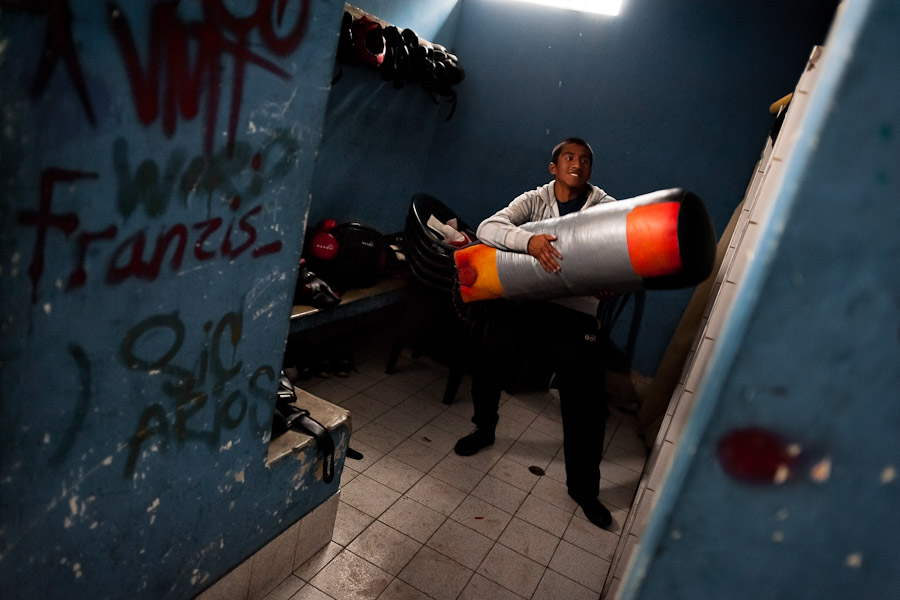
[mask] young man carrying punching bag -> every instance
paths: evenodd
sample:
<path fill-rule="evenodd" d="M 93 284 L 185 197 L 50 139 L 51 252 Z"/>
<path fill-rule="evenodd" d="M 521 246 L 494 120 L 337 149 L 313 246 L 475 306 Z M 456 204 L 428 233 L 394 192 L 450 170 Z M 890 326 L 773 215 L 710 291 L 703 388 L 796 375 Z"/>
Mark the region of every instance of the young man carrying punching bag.
<path fill-rule="evenodd" d="M 550 301 L 518 303 L 501 299 L 491 302 L 479 359 L 473 375 L 472 389 L 475 431 L 459 440 L 454 448 L 457 455 L 469 456 L 494 443 L 501 391 L 522 349 L 537 346 L 542 359 L 550 362 L 555 374 L 555 387 L 559 389 L 563 426 L 567 491 L 594 525 L 605 528 L 613 522 L 610 513 L 598 499 L 601 461 L 608 413 L 600 348 L 604 342 L 597 316 L 599 303 L 614 300 L 615 294 L 598 290 L 597 297 L 581 297 Z M 507 206 L 482 222 L 477 231 L 478 238 L 487 245 L 503 250 L 530 254 L 546 272 L 561 274 L 565 268 L 565 258 L 554 245 L 556 236 L 526 231 L 520 225 L 566 215 L 615 199 L 590 182 L 593 154 L 587 142 L 579 138 L 568 138 L 554 148 L 549 168 L 554 180 L 536 189 L 521 194 Z"/>

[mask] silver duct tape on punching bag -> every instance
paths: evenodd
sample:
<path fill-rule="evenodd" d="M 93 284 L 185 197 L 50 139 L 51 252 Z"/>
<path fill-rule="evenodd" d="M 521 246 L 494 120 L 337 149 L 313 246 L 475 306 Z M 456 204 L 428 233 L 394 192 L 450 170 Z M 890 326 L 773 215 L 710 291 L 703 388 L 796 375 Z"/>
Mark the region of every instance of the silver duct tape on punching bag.
<path fill-rule="evenodd" d="M 483 245 L 471 246 L 455 253 L 461 296 L 466 302 L 500 297 L 535 300 L 591 295 L 603 290 L 626 291 L 641 289 L 675 289 L 696 285 L 709 276 L 715 259 L 716 241 L 714 229 L 702 200 L 692 193 L 681 189 L 668 189 L 617 202 L 605 203 L 562 217 L 524 224 L 522 228 L 537 234 L 548 234 L 557 237 L 554 245 L 562 255 L 560 272 L 547 273 L 535 258 L 527 254 L 499 250 Z"/>

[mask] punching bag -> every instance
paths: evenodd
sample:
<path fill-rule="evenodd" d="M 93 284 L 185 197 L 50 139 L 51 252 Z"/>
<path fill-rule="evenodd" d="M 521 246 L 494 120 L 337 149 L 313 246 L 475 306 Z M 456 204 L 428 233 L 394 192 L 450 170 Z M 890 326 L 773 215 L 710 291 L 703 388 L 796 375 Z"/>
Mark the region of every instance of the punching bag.
<path fill-rule="evenodd" d="M 461 296 L 464 302 L 501 298 L 520 300 L 540 300 L 589 295 L 605 290 L 623 292 L 645 289 L 676 289 L 697 285 L 711 274 L 716 252 L 716 235 L 710 218 L 701 198 L 688 191 L 676 188 L 651 193 L 620 201 L 604 203 L 562 217 L 527 223 L 521 227 L 536 234 L 549 234 L 557 237 L 553 244 L 562 255 L 560 272 L 548 274 L 530 254 L 499 250 L 483 244 L 466 247 L 453 253 Z"/>

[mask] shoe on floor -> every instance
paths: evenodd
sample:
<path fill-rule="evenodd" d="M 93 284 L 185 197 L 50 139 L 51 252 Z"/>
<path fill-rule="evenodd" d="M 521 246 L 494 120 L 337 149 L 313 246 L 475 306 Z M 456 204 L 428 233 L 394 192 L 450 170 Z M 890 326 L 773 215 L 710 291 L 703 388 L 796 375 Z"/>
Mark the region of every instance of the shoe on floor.
<path fill-rule="evenodd" d="M 569 492 L 570 497 L 578 503 L 584 513 L 585 517 L 592 523 L 598 527 L 605 529 L 612 524 L 612 518 L 609 511 L 596 497 L 590 498 L 579 497 Z"/>
<path fill-rule="evenodd" d="M 457 455 L 464 456 L 469 456 L 473 455 L 483 448 L 492 445 L 495 439 L 494 432 L 478 429 L 457 441 L 454 450 Z"/>
<path fill-rule="evenodd" d="M 327 358 L 322 358 L 317 361 L 315 371 L 318 377 L 323 378 L 328 378 L 331 376 L 333 368 L 332 362 Z"/>
<path fill-rule="evenodd" d="M 344 378 L 350 377 L 351 373 L 354 369 L 352 356 L 349 353 L 341 352 L 335 355 L 333 359 L 333 372 L 336 376 Z"/>

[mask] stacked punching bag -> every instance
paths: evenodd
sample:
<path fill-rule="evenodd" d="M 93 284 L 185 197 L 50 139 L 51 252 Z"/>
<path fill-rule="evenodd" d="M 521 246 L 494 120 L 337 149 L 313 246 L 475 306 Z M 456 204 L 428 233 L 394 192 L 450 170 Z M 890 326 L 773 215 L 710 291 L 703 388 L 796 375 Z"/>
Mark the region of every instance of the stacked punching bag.
<path fill-rule="evenodd" d="M 527 254 L 500 250 L 482 244 L 466 247 L 454 253 L 460 294 L 464 302 L 503 298 L 518 300 L 537 300 L 589 295 L 605 290 L 623 292 L 645 289 L 675 289 L 693 286 L 710 276 L 715 259 L 716 235 L 702 199 L 690 192 L 679 188 L 655 192 L 616 202 L 603 203 L 570 215 L 524 224 L 522 228 L 538 234 L 549 234 L 557 237 L 554 245 L 563 256 L 559 273 L 547 273 L 535 258 Z"/>

